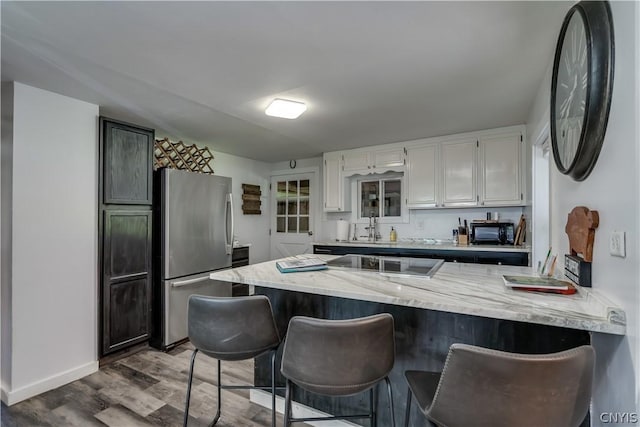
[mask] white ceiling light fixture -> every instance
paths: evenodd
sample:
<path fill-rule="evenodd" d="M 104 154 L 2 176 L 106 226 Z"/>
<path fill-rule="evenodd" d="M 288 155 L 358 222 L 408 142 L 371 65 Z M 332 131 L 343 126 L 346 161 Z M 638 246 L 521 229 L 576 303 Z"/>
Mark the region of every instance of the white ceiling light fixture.
<path fill-rule="evenodd" d="M 305 112 L 307 108 L 304 103 L 283 99 L 275 98 L 266 109 L 265 112 L 266 115 L 276 117 L 290 119 L 294 119 L 298 118 L 301 114 Z"/>

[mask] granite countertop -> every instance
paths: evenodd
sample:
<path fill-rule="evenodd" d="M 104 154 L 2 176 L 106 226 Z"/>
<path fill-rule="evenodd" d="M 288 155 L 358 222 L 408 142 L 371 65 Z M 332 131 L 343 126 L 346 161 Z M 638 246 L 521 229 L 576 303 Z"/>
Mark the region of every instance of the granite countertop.
<path fill-rule="evenodd" d="M 431 279 L 391 275 L 349 269 L 335 268 L 320 271 L 282 274 L 277 269 L 273 260 L 257 264 L 213 273 L 211 279 L 279 289 L 354 299 L 441 311 L 555 326 L 620 335 L 626 334 L 625 312 L 611 303 L 605 297 L 590 289 L 579 288 L 579 293 L 571 296 L 519 291 L 505 287 L 502 274 L 521 275 L 535 275 L 531 267 L 524 267 L 455 263 L 444 263 Z M 338 257 L 331 255 L 304 255 L 330 260 Z"/>
<path fill-rule="evenodd" d="M 423 239 L 416 239 L 411 241 L 401 241 L 395 242 L 381 241 L 374 243 L 366 240 L 317 242 L 312 243 L 312 245 L 331 246 L 360 247 L 394 248 L 403 249 L 420 249 L 443 250 L 478 251 L 497 252 L 531 252 L 531 246 L 495 245 L 455 245 L 449 240 Z"/>

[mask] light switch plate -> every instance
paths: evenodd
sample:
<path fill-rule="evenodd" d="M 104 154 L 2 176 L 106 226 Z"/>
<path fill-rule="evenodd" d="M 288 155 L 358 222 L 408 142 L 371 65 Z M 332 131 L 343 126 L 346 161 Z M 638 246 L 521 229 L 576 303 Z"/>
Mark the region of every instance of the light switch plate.
<path fill-rule="evenodd" d="M 614 256 L 623 257 L 623 259 L 626 255 L 625 231 L 613 231 L 610 238 L 610 254 Z"/>

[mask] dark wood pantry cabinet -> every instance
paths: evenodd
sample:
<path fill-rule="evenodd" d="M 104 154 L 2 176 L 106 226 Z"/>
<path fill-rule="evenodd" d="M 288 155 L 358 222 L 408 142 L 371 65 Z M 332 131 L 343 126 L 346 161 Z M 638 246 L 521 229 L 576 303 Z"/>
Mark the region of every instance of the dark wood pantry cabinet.
<path fill-rule="evenodd" d="M 100 280 L 99 306 L 100 312 L 100 357 L 149 340 L 151 315 L 152 253 L 152 181 L 154 130 L 100 117 L 99 176 L 99 258 Z"/>

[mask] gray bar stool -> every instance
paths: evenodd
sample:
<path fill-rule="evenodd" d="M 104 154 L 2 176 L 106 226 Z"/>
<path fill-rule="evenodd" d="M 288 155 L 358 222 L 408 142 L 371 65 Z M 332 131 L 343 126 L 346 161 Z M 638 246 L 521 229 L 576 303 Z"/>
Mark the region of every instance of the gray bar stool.
<path fill-rule="evenodd" d="M 218 395 L 217 412 L 211 426 L 216 424 L 221 415 L 221 389 L 263 389 L 270 390 L 272 394 L 272 427 L 276 426 L 275 395 L 275 359 L 276 351 L 281 341 L 273 316 L 271 305 L 266 296 L 229 297 L 212 297 L 191 295 L 188 304 L 188 336 L 195 348 L 191 358 L 183 425 L 187 426 L 191 390 L 195 358 L 199 351 L 217 360 Z M 251 359 L 267 352 L 271 352 L 272 374 L 272 387 L 257 387 L 246 385 L 221 385 L 221 361 L 235 361 Z"/>
<path fill-rule="evenodd" d="M 391 314 L 381 314 L 372 316 L 347 320 L 327 320 L 304 317 L 294 317 L 290 320 L 283 350 L 281 372 L 286 378 L 285 408 L 284 423 L 285 427 L 289 427 L 292 422 L 369 418 L 372 425 L 376 425 L 376 403 L 374 397 L 374 387 L 383 380 L 386 381 L 392 425 L 395 427 L 392 392 L 388 375 L 393 367 L 395 358 L 394 323 Z M 291 418 L 292 388 L 293 384 L 313 393 L 329 396 L 349 396 L 370 390 L 370 413 L 357 415 L 305 418 Z"/>
<path fill-rule="evenodd" d="M 595 353 L 590 345 L 552 354 L 534 355 L 510 353 L 462 344 L 454 344 L 450 348 L 442 374 L 422 371 L 407 371 L 405 374 L 409 387 L 405 420 L 405 427 L 409 425 L 412 394 L 414 396 L 421 411 L 433 425 L 452 427 L 482 426 L 501 427 L 577 427 L 583 421 L 589 408 L 593 378 Z"/>

